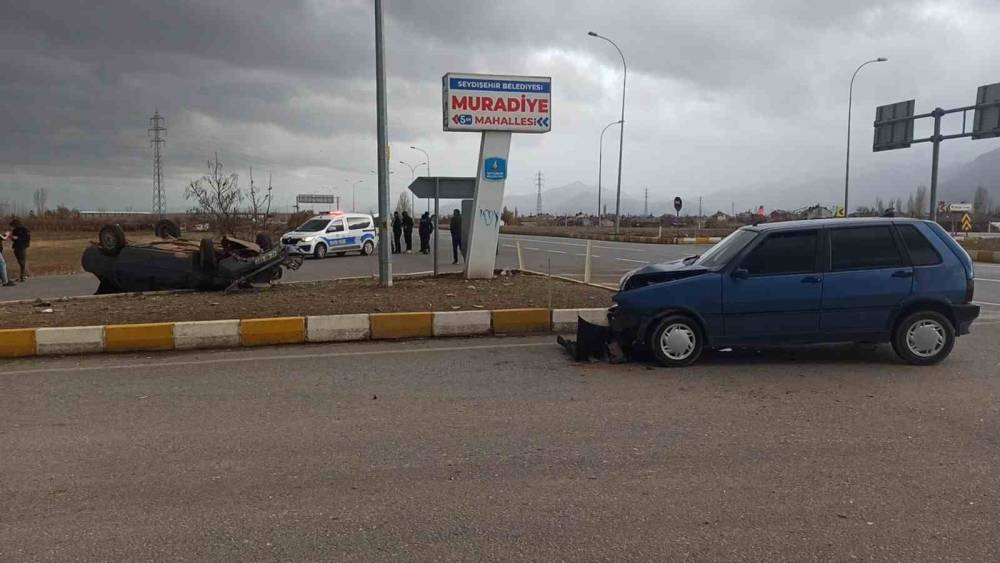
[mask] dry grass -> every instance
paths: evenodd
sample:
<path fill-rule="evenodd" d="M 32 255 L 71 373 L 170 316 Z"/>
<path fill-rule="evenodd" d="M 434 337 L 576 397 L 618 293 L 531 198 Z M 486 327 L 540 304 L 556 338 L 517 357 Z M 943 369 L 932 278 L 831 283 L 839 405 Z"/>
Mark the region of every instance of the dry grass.
<path fill-rule="evenodd" d="M 968 250 L 996 251 L 1000 251 L 1000 238 L 967 238 L 960 241 L 961 245 Z"/>
<path fill-rule="evenodd" d="M 45 238 L 39 238 L 33 233 L 31 245 L 28 251 L 28 270 L 30 274 L 36 276 L 82 272 L 81 261 L 82 252 L 93 238 L 77 238 L 61 237 L 53 239 Z M 9 245 L 5 245 L 4 251 L 8 266 L 8 271 L 12 273 L 18 269 Z M 67 233 L 79 237 L 81 233 Z"/>

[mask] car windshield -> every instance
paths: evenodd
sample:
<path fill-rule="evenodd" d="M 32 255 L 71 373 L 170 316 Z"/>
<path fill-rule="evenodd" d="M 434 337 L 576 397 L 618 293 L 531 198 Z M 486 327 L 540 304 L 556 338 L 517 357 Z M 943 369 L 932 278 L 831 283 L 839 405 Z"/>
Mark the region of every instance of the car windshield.
<path fill-rule="evenodd" d="M 298 227 L 295 231 L 302 232 L 315 232 L 323 230 L 328 225 L 329 220 L 323 219 L 311 219 Z"/>
<path fill-rule="evenodd" d="M 701 266 L 711 269 L 716 269 L 725 265 L 751 241 L 759 234 L 754 230 L 740 229 L 732 233 L 700 256 L 696 263 Z"/>

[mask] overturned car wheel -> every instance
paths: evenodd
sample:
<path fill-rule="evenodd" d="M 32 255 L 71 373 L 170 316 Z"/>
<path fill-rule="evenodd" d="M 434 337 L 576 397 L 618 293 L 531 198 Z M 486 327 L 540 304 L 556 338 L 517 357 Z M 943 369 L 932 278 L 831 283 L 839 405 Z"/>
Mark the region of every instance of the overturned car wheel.
<path fill-rule="evenodd" d="M 199 262 L 199 266 L 203 272 L 210 273 L 214 273 L 218 266 L 218 259 L 216 254 L 213 240 L 210 238 L 203 238 L 200 242 L 200 247 L 198 255 Z"/>
<path fill-rule="evenodd" d="M 167 219 L 161 219 L 154 225 L 154 234 L 160 238 L 172 238 L 176 239 L 181 237 L 181 234 L 179 226 L 171 220 Z"/>
<path fill-rule="evenodd" d="M 115 224 L 113 225 L 106 225 L 101 228 L 99 232 L 99 245 L 101 252 L 108 256 L 117 256 L 127 244 L 125 234 L 120 225 Z"/>

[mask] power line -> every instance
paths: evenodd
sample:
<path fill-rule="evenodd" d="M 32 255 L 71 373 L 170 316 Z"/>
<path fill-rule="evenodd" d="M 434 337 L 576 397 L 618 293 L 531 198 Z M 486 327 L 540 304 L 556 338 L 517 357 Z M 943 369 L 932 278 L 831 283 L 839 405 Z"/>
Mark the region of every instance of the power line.
<path fill-rule="evenodd" d="M 166 212 L 166 202 L 165 193 L 163 188 L 162 149 L 166 142 L 165 138 L 167 130 L 164 125 L 165 121 L 156 110 L 153 117 L 149 119 L 150 127 L 147 133 L 153 136 L 150 142 L 153 148 L 154 155 L 153 170 L 153 199 L 152 212 L 162 218 Z"/>
<path fill-rule="evenodd" d="M 543 174 L 540 170 L 536 175 L 537 196 L 536 205 L 536 215 L 542 215 L 542 196 Z"/>

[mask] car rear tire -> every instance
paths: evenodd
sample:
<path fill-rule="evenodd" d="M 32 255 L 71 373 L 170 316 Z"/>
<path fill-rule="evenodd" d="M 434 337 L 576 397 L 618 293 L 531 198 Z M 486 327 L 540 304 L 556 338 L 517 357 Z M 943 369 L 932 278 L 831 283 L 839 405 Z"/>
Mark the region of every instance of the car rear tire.
<path fill-rule="evenodd" d="M 907 316 L 897 325 L 892 341 L 893 348 L 897 355 L 905 361 L 914 365 L 932 365 L 943 361 L 952 351 L 955 341 L 955 330 L 949 319 L 937 311 L 920 311 Z"/>
<path fill-rule="evenodd" d="M 363 245 L 361 252 L 361 256 L 366 256 L 371 255 L 374 251 L 374 244 L 371 240 L 367 240 Z"/>
<path fill-rule="evenodd" d="M 125 234 L 120 225 L 115 224 L 113 225 L 106 225 L 101 228 L 99 232 L 99 245 L 101 252 L 108 256 L 117 256 L 127 244 Z"/>
<path fill-rule="evenodd" d="M 266 233 L 261 232 L 256 235 L 255 242 L 261 249 L 263 252 L 267 252 L 273 248 L 273 243 L 271 237 Z"/>
<path fill-rule="evenodd" d="M 316 259 L 321 259 L 326 257 L 327 253 L 327 248 L 325 244 L 319 242 L 315 248 L 313 254 Z"/>
<path fill-rule="evenodd" d="M 666 367 L 681 367 L 690 365 L 698 359 L 703 351 L 704 341 L 703 333 L 699 324 L 688 316 L 676 314 L 668 316 L 662 320 L 654 331 L 649 343 L 652 352 L 659 362 Z"/>
<path fill-rule="evenodd" d="M 218 264 L 218 259 L 216 254 L 213 240 L 210 238 L 204 238 L 200 241 L 199 258 L 199 265 L 202 271 L 208 273 L 213 273 L 216 271 Z"/>
<path fill-rule="evenodd" d="M 154 225 L 154 234 L 160 238 L 180 238 L 181 234 L 179 226 L 171 220 L 167 219 L 161 219 Z"/>

